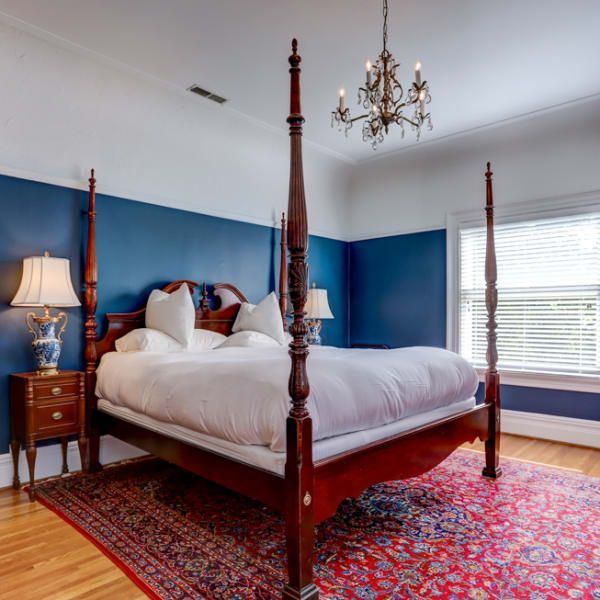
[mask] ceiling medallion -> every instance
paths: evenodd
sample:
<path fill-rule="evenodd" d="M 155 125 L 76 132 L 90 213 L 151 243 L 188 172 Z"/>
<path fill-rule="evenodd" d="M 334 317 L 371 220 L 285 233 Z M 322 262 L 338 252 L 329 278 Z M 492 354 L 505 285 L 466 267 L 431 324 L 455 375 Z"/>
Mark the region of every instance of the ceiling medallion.
<path fill-rule="evenodd" d="M 341 89 L 339 95 L 339 105 L 332 113 L 331 127 L 337 126 L 339 131 L 345 130 L 346 137 L 354 122 L 365 119 L 362 130 L 363 141 L 370 143 L 375 150 L 384 140 L 384 131 L 387 136 L 391 124 L 400 125 L 402 138 L 405 136 L 405 122 L 409 124 L 419 140 L 422 126 L 426 123 L 429 130 L 433 128 L 430 113 L 426 111 L 426 105 L 431 102 L 428 82 L 421 79 L 421 65 L 418 61 L 415 66 L 415 80 L 406 93 L 397 78 L 396 72 L 400 65 L 387 49 L 388 36 L 387 32 L 388 0 L 383 0 L 383 49 L 374 65 L 367 61 L 366 66 L 366 80 L 364 86 L 358 89 L 358 105 L 366 109 L 366 113 L 353 118 L 345 104 L 345 90 Z"/>

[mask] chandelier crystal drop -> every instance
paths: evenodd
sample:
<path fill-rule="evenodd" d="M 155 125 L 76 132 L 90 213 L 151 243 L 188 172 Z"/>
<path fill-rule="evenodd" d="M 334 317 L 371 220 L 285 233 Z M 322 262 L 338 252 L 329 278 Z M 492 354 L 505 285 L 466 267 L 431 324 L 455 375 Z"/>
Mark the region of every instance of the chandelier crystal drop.
<path fill-rule="evenodd" d="M 428 82 L 421 77 L 421 62 L 415 64 L 415 80 L 405 93 L 404 89 L 397 77 L 397 71 L 400 65 L 387 49 L 388 37 L 387 29 L 388 11 L 388 0 L 383 0 L 383 49 L 374 65 L 367 61 L 365 85 L 358 89 L 358 103 L 366 112 L 360 116 L 352 117 L 350 111 L 346 106 L 344 89 L 340 90 L 338 107 L 332 112 L 331 126 L 344 131 L 347 136 L 355 121 L 364 120 L 361 137 L 375 149 L 384 141 L 384 134 L 388 135 L 390 124 L 400 125 L 402 139 L 405 135 L 405 123 L 409 124 L 417 139 L 420 139 L 422 127 L 426 124 L 429 131 L 433 128 L 430 114 L 425 108 L 431 101 Z"/>

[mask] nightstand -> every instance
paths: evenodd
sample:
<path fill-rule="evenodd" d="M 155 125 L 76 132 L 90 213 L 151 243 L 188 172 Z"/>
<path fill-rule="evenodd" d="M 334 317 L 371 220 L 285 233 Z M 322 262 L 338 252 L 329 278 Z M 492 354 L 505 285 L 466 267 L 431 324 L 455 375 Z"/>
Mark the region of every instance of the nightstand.
<path fill-rule="evenodd" d="M 85 421 L 85 388 L 84 373 L 77 371 L 63 371 L 53 375 L 39 375 L 35 373 L 12 374 L 10 378 L 11 445 L 14 469 L 13 487 L 17 490 L 20 486 L 18 466 L 21 443 L 26 445 L 26 454 L 29 470 L 29 497 L 32 502 L 35 498 L 35 482 L 36 442 L 43 440 L 56 438 L 61 440 L 63 465 L 62 472 L 68 474 L 67 455 L 68 436 L 77 435 L 82 468 L 86 466 L 87 444 Z"/>

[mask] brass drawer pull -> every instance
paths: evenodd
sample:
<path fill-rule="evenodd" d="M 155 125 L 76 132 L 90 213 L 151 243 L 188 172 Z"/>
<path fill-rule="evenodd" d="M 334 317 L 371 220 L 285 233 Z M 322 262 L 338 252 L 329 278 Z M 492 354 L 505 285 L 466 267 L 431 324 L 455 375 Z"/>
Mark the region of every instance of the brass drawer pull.
<path fill-rule="evenodd" d="M 62 388 L 58 386 L 56 387 L 51 388 L 51 393 L 53 396 L 57 396 L 61 394 L 62 392 Z"/>
<path fill-rule="evenodd" d="M 59 411 L 57 411 L 52 413 L 51 418 L 56 421 L 61 420 L 63 417 L 63 413 Z"/>

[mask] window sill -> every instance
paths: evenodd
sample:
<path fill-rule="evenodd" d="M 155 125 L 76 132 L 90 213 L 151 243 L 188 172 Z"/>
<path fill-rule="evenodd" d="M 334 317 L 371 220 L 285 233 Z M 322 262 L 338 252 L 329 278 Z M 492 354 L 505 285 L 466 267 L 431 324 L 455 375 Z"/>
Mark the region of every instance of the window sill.
<path fill-rule="evenodd" d="M 548 389 L 594 393 L 600 394 L 600 377 L 580 375 L 566 375 L 535 373 L 529 373 L 510 371 L 500 371 L 500 378 L 501 384 Z M 483 382 L 485 378 L 485 369 L 477 369 L 480 381 Z"/>

